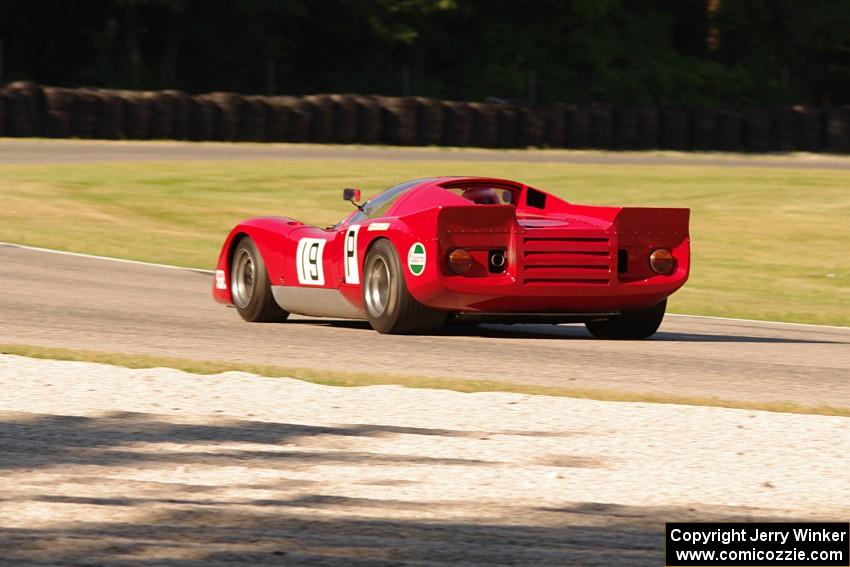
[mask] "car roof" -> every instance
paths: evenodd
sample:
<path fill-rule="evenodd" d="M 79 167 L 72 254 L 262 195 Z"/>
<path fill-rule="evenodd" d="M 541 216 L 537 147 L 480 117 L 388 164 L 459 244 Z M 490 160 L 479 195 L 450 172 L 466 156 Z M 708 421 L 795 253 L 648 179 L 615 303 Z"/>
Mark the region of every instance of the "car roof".
<path fill-rule="evenodd" d="M 398 186 L 413 183 L 386 212 L 394 215 L 403 211 L 407 213 L 413 212 L 422 207 L 429 208 L 439 204 L 455 204 L 456 195 L 452 195 L 447 189 L 479 187 L 489 187 L 509 189 L 521 192 L 526 186 L 519 182 L 498 178 L 475 176 L 442 176 L 409 181 Z M 437 195 L 441 192 L 445 197 Z"/>
<path fill-rule="evenodd" d="M 422 183 L 416 186 L 417 189 L 426 186 L 438 186 L 442 187 L 451 186 L 456 184 L 461 185 L 465 183 L 476 184 L 492 184 L 502 186 L 507 186 L 517 188 L 521 188 L 525 186 L 524 184 L 516 181 L 505 179 L 491 177 L 473 176 L 441 176 L 439 177 L 427 178 L 421 179 Z"/>

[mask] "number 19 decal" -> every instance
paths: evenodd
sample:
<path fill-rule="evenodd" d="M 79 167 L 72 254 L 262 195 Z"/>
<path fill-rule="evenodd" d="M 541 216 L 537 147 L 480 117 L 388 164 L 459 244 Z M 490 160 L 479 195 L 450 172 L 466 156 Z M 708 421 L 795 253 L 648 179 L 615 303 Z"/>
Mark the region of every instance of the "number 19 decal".
<path fill-rule="evenodd" d="M 326 243 L 325 239 L 307 238 L 301 238 L 298 243 L 296 256 L 297 268 L 297 272 L 299 284 L 306 285 L 316 285 L 321 286 L 325 284 L 323 268 L 323 251 Z"/>
<path fill-rule="evenodd" d="M 357 239 L 360 228 L 360 225 L 351 225 L 346 232 L 344 246 L 344 257 L 345 283 L 350 284 L 360 284 L 357 251 Z"/>

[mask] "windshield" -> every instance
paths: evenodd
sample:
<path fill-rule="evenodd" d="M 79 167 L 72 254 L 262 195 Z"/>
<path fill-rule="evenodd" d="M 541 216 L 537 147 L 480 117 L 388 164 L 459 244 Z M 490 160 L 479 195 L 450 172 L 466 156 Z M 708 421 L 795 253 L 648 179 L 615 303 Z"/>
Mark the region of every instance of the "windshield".
<path fill-rule="evenodd" d="M 395 202 L 410 189 L 419 184 L 424 180 L 418 179 L 396 185 L 388 189 L 367 202 L 363 206 L 363 210 L 358 211 L 349 219 L 349 223 L 353 223 L 368 219 L 384 216 Z"/>

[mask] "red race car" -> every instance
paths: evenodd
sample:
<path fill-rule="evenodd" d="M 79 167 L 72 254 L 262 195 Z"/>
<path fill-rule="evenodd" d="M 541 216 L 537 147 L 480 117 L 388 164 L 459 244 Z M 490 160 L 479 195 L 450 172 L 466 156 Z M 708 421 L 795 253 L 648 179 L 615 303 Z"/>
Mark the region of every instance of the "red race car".
<path fill-rule="evenodd" d="M 655 333 L 665 313 L 666 298 L 686 282 L 689 270 L 689 209 L 579 206 L 518 182 L 480 177 L 438 177 L 409 181 L 390 188 L 360 205 L 360 190 L 344 189 L 344 195 L 357 209 L 332 228 L 318 228 L 284 217 L 261 217 L 245 221 L 234 228 L 221 247 L 212 294 L 218 302 L 234 305 L 246 321 L 281 321 L 291 313 L 323 317 L 365 319 L 380 333 L 418 332 L 438 328 L 452 321 L 534 323 L 582 322 L 597 338 L 642 339 Z"/>

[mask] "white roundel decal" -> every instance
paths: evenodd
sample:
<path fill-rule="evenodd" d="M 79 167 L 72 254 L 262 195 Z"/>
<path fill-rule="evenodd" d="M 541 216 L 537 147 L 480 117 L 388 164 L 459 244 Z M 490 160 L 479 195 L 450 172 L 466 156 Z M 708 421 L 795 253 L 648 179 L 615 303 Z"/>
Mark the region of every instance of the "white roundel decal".
<path fill-rule="evenodd" d="M 420 242 L 416 242 L 410 247 L 407 258 L 408 267 L 411 273 L 415 276 L 421 275 L 424 271 L 426 264 L 426 253 L 424 245 Z"/>

